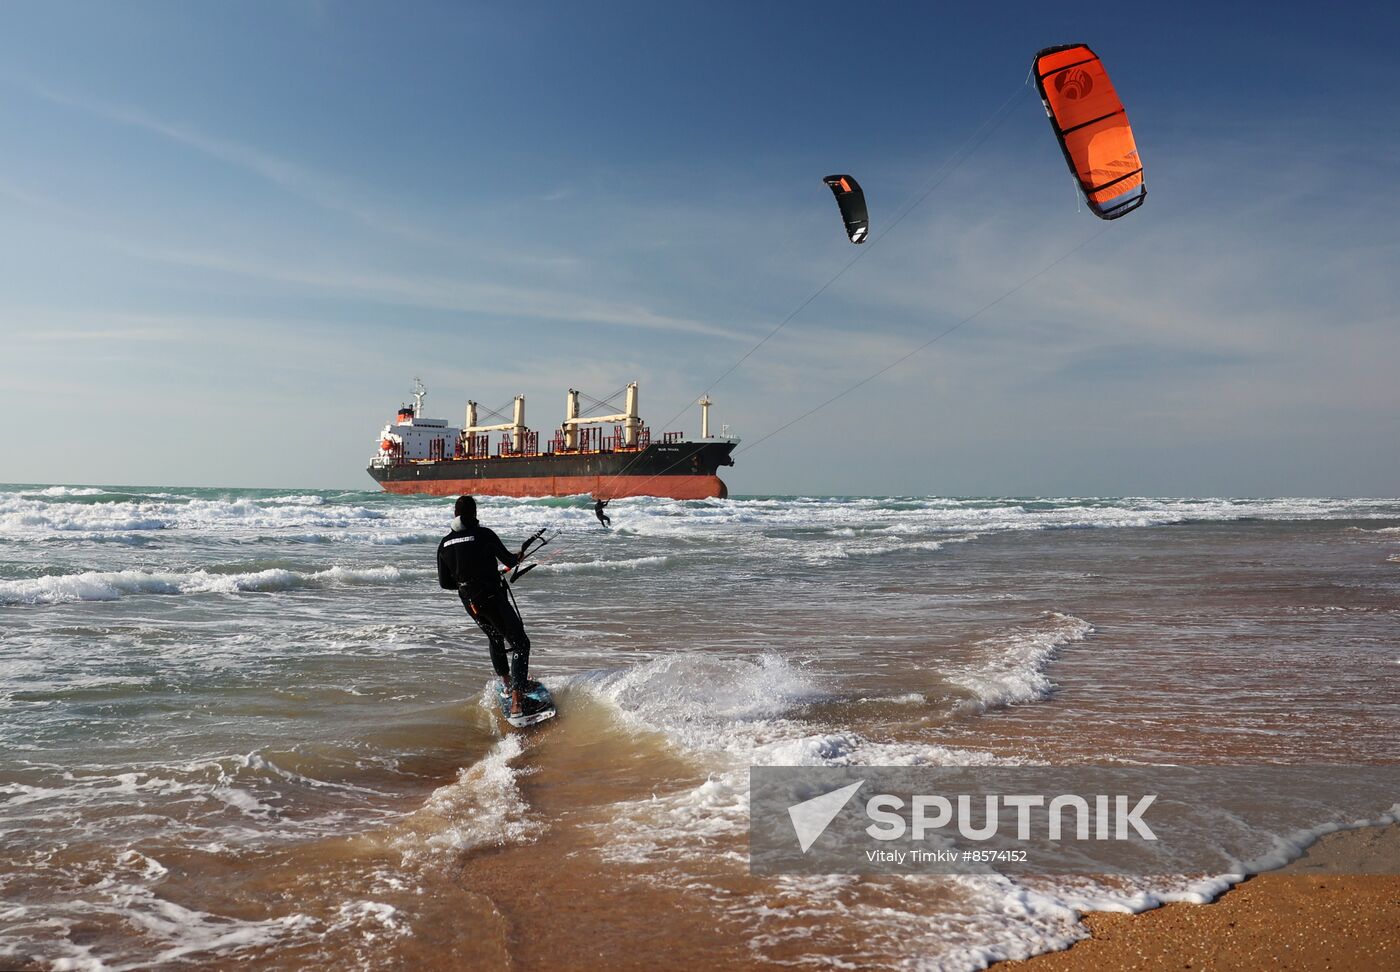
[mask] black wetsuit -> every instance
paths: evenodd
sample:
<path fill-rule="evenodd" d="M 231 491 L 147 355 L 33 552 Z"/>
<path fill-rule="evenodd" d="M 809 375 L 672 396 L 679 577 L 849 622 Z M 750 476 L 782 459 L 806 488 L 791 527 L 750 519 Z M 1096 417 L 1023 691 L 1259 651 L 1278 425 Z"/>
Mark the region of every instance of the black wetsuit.
<path fill-rule="evenodd" d="M 495 533 L 474 520 L 465 524 L 456 519 L 452 531 L 439 543 L 437 561 L 440 587 L 457 591 L 468 612 L 488 637 L 491 660 L 495 673 L 513 685 L 524 687 L 527 683 L 530 643 L 518 614 L 512 605 L 506 585 L 496 564 L 515 567 L 521 558 L 506 549 Z M 504 644 L 508 642 L 512 648 L 508 659 Z"/>
<path fill-rule="evenodd" d="M 595 514 L 602 525 L 606 527 L 610 526 L 610 519 L 604 511 L 608 501 L 598 499 L 595 504 Z"/>

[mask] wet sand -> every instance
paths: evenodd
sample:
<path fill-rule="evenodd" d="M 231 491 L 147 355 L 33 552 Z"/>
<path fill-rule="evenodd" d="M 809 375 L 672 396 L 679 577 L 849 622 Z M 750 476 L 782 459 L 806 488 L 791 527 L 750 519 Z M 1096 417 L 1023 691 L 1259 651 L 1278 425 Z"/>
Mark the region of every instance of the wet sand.
<path fill-rule="evenodd" d="M 1195 969 L 1228 970 L 1287 969 L 1296 970 L 1400 969 L 1400 874 L 1338 873 L 1346 871 L 1400 869 L 1400 825 L 1335 833 L 1320 839 L 1305 856 L 1280 869 L 1244 881 L 1210 904 L 1173 903 L 1142 914 L 1093 913 L 1083 920 L 1092 936 L 1063 951 L 994 965 L 997 971 L 1027 968 L 1030 972 Z"/>

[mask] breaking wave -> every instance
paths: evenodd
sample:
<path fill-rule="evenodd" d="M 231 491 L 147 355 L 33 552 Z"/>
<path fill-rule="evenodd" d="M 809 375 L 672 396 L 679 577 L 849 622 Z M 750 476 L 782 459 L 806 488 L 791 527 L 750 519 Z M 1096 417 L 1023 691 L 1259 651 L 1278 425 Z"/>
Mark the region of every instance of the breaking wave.
<path fill-rule="evenodd" d="M 822 680 L 776 655 L 723 659 L 698 652 L 644 662 L 624 671 L 595 672 L 565 680 L 564 686 L 602 702 L 616 719 L 636 733 L 659 733 L 682 754 L 702 756 L 711 768 L 702 784 L 672 794 L 617 804 L 617 818 L 609 824 L 604 856 L 609 860 L 658 865 L 683 862 L 700 842 L 744 833 L 748 823 L 749 768 L 755 765 L 806 766 L 983 764 L 1009 762 L 984 754 L 931 743 L 899 743 L 872 739 L 854 730 L 839 731 L 808 720 L 806 709 L 835 697 Z M 725 852 L 737 865 L 747 861 L 738 850 Z"/>
<path fill-rule="evenodd" d="M 991 708 L 1037 701 L 1048 697 L 1055 688 L 1047 673 L 1049 664 L 1063 646 L 1082 640 L 1095 630 L 1088 622 L 1074 616 L 1052 612 L 1030 627 L 1008 634 L 985 639 L 975 646 L 983 657 L 973 664 L 945 673 L 946 681 L 972 693 L 973 699 L 963 705 L 964 710 L 982 711 Z"/>
<path fill-rule="evenodd" d="M 511 734 L 502 739 L 480 760 L 460 770 L 454 781 L 436 789 L 419 810 L 397 823 L 390 844 L 405 854 L 405 861 L 416 861 L 425 855 L 454 854 L 480 846 L 498 846 L 534 838 L 545 829 L 545 824 L 531 815 L 518 786 L 518 770 L 514 763 L 523 753 L 522 736 Z M 494 706 L 494 693 L 489 685 L 483 694 L 483 705 Z"/>
<path fill-rule="evenodd" d="M 184 573 L 136 570 L 52 575 L 29 579 L 0 581 L 0 605 L 36 605 L 88 601 L 113 601 L 129 595 L 152 595 L 265 593 L 355 585 L 385 585 L 403 580 L 403 573 L 396 567 L 354 568 L 336 566 L 320 571 L 304 572 L 275 568 L 243 573 L 219 573 L 201 570 Z"/>
<path fill-rule="evenodd" d="M 540 569 L 549 572 L 569 573 L 584 572 L 589 573 L 622 570 L 635 570 L 643 567 L 663 565 L 670 562 L 672 558 L 658 555 L 633 558 L 623 558 L 612 560 L 597 559 L 584 562 L 560 562 L 548 561 L 540 563 Z"/>

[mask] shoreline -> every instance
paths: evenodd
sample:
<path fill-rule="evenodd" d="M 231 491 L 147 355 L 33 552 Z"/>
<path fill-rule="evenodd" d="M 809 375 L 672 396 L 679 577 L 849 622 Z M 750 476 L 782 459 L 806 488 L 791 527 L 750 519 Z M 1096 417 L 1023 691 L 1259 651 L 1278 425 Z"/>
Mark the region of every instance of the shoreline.
<path fill-rule="evenodd" d="M 1264 968 L 1295 969 L 1400 968 L 1400 823 L 1335 832 L 1322 837 L 1300 857 L 1282 868 L 1247 877 L 1206 904 L 1175 902 L 1139 913 L 1091 912 L 1080 919 L 1091 935 L 1066 948 L 1021 960 L 1003 960 L 990 966 L 997 972 L 1070 972 L 1172 969 L 1250 970 Z"/>

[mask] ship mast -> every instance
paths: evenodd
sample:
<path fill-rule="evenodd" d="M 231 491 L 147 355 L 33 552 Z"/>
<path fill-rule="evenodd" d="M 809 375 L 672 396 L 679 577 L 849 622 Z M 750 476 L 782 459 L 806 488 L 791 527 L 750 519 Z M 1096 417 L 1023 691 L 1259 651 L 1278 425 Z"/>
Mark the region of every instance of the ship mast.
<path fill-rule="evenodd" d="M 414 414 L 415 418 L 422 416 L 422 401 L 426 397 L 427 391 L 420 378 L 415 377 L 413 394 L 414 404 Z"/>

